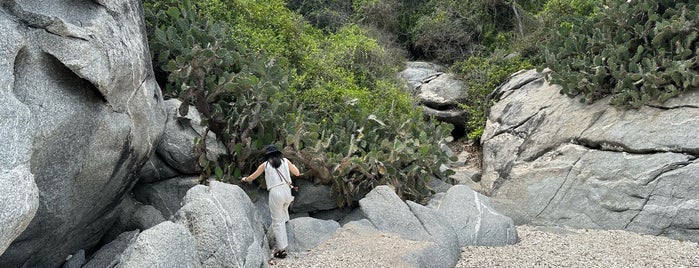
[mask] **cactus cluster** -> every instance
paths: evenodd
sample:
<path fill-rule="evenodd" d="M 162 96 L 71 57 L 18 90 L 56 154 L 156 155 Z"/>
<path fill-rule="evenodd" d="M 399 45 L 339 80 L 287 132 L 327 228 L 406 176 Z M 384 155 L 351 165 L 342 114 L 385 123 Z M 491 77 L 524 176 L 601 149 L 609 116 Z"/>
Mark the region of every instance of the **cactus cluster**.
<path fill-rule="evenodd" d="M 202 124 L 226 145 L 228 153 L 215 158 L 206 158 L 206 133 L 193 149 L 199 153 L 203 179 L 213 176 L 222 181 L 237 183 L 241 176 L 252 172 L 261 161 L 265 145 L 274 143 L 281 148 L 285 156 L 301 167 L 304 172 L 303 177 L 316 183 L 330 185 L 340 206 L 349 205 L 377 185 L 392 184 L 403 198 L 420 201 L 433 193 L 425 184 L 430 176 L 445 176 L 438 168 L 448 160 L 446 154 L 437 145 L 449 132 L 449 127 L 440 124 L 425 122 L 420 111 L 412 108 L 407 93 L 402 92 L 397 85 L 390 86 L 379 78 L 373 79 L 355 79 L 339 80 L 293 68 L 283 55 L 270 56 L 261 51 L 249 51 L 248 47 L 230 39 L 230 25 L 199 16 L 189 0 L 165 5 L 160 2 L 146 2 L 146 18 L 149 29 L 149 42 L 153 56 L 155 69 L 168 77 L 163 83 L 166 95 L 184 100 L 179 112 L 185 115 L 189 104 L 194 105 L 202 115 Z M 354 86 L 352 95 L 342 94 L 342 85 L 346 86 L 352 81 L 365 81 L 364 85 L 377 85 L 374 90 Z M 325 83 L 306 84 L 308 88 L 291 86 L 291 76 L 302 77 L 309 81 L 329 81 Z M 338 93 L 323 101 L 313 101 L 308 97 L 321 92 Z M 328 85 L 336 85 L 336 92 L 328 91 Z M 348 65 L 346 72 L 354 72 Z"/>
<path fill-rule="evenodd" d="M 697 53 L 699 46 L 699 5 L 696 1 L 640 0 L 629 1 L 606 1 L 598 8 L 596 13 L 588 17 L 576 17 L 565 23 L 561 23 L 556 35 L 546 46 L 546 64 L 552 69 L 551 82 L 562 85 L 561 93 L 571 96 L 581 96 L 580 101 L 590 103 L 611 95 L 611 104 L 624 108 L 638 108 L 652 101 L 662 102 L 678 95 L 682 92 L 699 86 L 699 60 Z"/>

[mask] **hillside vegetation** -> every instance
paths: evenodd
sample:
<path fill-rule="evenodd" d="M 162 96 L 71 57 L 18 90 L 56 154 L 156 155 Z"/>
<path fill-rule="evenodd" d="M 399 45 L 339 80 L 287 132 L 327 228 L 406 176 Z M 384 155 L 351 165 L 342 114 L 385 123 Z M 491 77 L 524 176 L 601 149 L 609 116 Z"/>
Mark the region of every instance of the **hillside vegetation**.
<path fill-rule="evenodd" d="M 430 176 L 446 179 L 448 175 L 438 169 L 448 158 L 437 146 L 450 133 L 450 127 L 433 121 L 425 121 L 412 96 L 403 91 L 395 76 L 406 60 L 423 60 L 444 64 L 468 82 L 470 100 L 461 107 L 469 112 L 468 138 L 478 142 L 492 100 L 487 97 L 509 74 L 523 68 L 548 67 L 553 70 L 551 81 L 563 85 L 562 93 L 590 102 L 612 95 L 612 104 L 622 107 L 638 107 L 651 101 L 663 101 L 697 85 L 697 32 L 699 12 L 696 4 L 687 1 L 517 0 L 352 0 L 243 0 L 159 1 L 145 0 L 144 4 L 155 71 L 166 96 L 179 98 L 197 108 L 203 115 L 205 125 L 227 146 L 229 154 L 213 160 L 201 153 L 202 176 L 214 175 L 217 179 L 230 182 L 252 171 L 261 158 L 263 145 L 274 143 L 282 147 L 286 156 L 303 167 L 306 179 L 331 186 L 341 206 L 348 205 L 377 185 L 392 184 L 402 198 L 421 201 L 432 193 L 425 183 Z M 205 152 L 205 143 L 199 141 L 198 152 Z M 179 109 L 186 114 L 187 104 Z"/>

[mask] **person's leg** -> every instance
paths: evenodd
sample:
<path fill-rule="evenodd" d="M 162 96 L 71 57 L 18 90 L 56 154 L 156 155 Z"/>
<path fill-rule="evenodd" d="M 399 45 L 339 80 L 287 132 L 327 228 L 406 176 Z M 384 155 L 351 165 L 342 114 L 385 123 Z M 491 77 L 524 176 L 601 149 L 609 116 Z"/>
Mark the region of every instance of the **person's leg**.
<path fill-rule="evenodd" d="M 288 245 L 288 241 L 285 222 L 289 220 L 288 207 L 289 206 L 287 201 L 288 199 L 285 195 L 283 191 L 283 186 L 279 186 L 272 189 L 269 193 L 269 205 L 272 221 L 272 225 L 271 227 L 275 237 L 277 244 L 277 248 L 280 250 L 284 250 Z"/>

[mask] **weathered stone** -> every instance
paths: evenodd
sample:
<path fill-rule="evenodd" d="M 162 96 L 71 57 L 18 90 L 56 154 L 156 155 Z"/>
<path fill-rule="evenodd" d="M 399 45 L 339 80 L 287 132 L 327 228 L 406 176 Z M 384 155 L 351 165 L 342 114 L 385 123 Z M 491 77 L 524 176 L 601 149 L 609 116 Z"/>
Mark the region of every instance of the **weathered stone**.
<path fill-rule="evenodd" d="M 490 203 L 489 198 L 478 193 L 463 185 L 456 185 L 449 189 L 437 206 L 437 210 L 452 227 L 456 232 L 460 246 L 499 246 L 515 244 L 518 240 L 517 232 L 512 219 L 497 212 Z"/>
<path fill-rule="evenodd" d="M 62 268 L 80 268 L 84 265 L 86 261 L 85 256 L 85 250 L 81 250 L 76 253 L 70 256 L 65 262 L 62 266 Z"/>
<path fill-rule="evenodd" d="M 161 267 L 176 267 L 191 268 L 202 267 L 199 257 L 197 256 L 194 237 L 184 226 L 168 221 L 166 221 L 140 233 L 133 243 L 126 248 L 120 257 L 118 262 L 115 267 L 120 268 Z"/>
<path fill-rule="evenodd" d="M 432 63 L 424 62 L 406 62 L 406 69 L 398 73 L 397 77 L 402 80 L 406 82 L 409 90 L 412 91 L 419 87 L 423 82 L 427 78 L 436 75 L 441 74 L 446 68 L 442 66 Z"/>
<path fill-rule="evenodd" d="M 183 174 L 197 174 L 198 158 L 193 152 L 195 138 L 202 140 L 206 128 L 201 126 L 201 118 L 199 112 L 191 105 L 186 116 L 179 114 L 179 108 L 182 102 L 177 99 L 170 99 L 164 102 L 168 113 L 168 118 L 165 130 L 163 134 L 162 141 L 157 148 L 157 155 L 162 161 L 152 163 L 156 164 L 159 163 L 168 165 L 165 167 L 156 167 L 156 170 L 170 168 L 174 169 Z M 209 131 L 206 136 L 207 154 L 210 159 L 215 159 L 221 154 L 225 153 L 226 150 L 222 143 L 216 139 L 216 135 Z"/>
<path fill-rule="evenodd" d="M 7 100 L 7 108 L 16 111 L 9 114 L 2 108 L 3 128 L 24 124 L 10 135 L 13 144 L 9 163 L 28 166 L 39 190 L 39 205 L 37 213 L 27 228 L 0 257 L 0 267 L 59 267 L 68 255 L 94 246 L 115 218 L 114 208 L 136 182 L 137 174 L 153 152 L 164 128 L 165 118 L 161 94 L 153 75 L 140 1 L 123 1 L 115 5 L 91 1 L 28 1 L 11 0 L 3 2 L 3 10 L 0 14 L 0 52 L 0 88 L 2 99 Z M 3 122 L 6 115 L 11 115 L 10 126 Z"/>
<path fill-rule="evenodd" d="M 412 255 L 419 259 L 418 263 L 420 263 L 419 267 L 454 267 L 457 263 L 460 257 L 460 246 L 458 237 L 456 232 L 444 217 L 432 209 L 410 201 L 405 202 L 414 214 L 421 222 L 431 237 L 430 241 L 434 243 L 417 253 Z"/>
<path fill-rule="evenodd" d="M 464 81 L 458 79 L 455 75 L 447 73 L 439 76 L 427 83 L 423 83 L 418 89 L 417 97 L 421 103 L 429 107 L 437 108 L 444 107 L 453 107 L 463 102 L 467 99 L 467 89 L 468 87 Z"/>
<path fill-rule="evenodd" d="M 165 219 L 170 219 L 182 206 L 182 201 L 189 189 L 199 184 L 200 179 L 197 177 L 178 177 L 174 178 L 152 183 L 138 184 L 134 187 L 133 192 L 136 199 L 141 203 L 151 205 L 160 211 Z"/>
<path fill-rule="evenodd" d="M 208 186 L 198 185 L 190 189 L 185 197 L 183 206 L 175 215 L 176 222 L 188 227 L 196 241 L 196 250 L 203 267 L 259 267 L 267 264 L 269 256 L 269 249 L 264 230 L 262 220 L 250 199 L 240 187 L 215 181 L 211 181 Z"/>
<path fill-rule="evenodd" d="M 13 169 L 0 171 L 0 205 L 0 235 L 0 254 L 2 254 L 12 241 L 20 235 L 30 223 L 38 209 L 39 201 L 39 191 L 34 181 L 34 177 L 29 171 L 27 166 L 18 166 Z"/>
<path fill-rule="evenodd" d="M 179 176 L 180 174 L 177 170 L 171 167 L 163 161 L 161 157 L 154 153 L 141 170 L 139 176 L 139 183 L 144 184 L 157 182 L 173 178 Z"/>
<path fill-rule="evenodd" d="M 303 251 L 312 249 L 319 245 L 331 237 L 340 226 L 337 222 L 330 220 L 322 220 L 309 217 L 303 217 L 299 218 L 293 219 L 287 223 L 287 229 L 289 244 L 286 250 L 293 251 Z"/>
<path fill-rule="evenodd" d="M 699 127 L 699 90 L 692 90 L 664 104 L 652 104 L 636 110 L 619 110 L 608 105 L 609 98 L 588 105 L 559 94 L 560 87 L 546 83 L 542 78 L 534 79 L 537 75 L 529 71 L 510 78 L 518 81 L 510 89 L 507 82 L 499 91 L 503 93 L 500 101 L 492 107 L 483 137 L 484 171 L 480 184 L 498 204 L 498 210 L 511 216 L 521 223 L 533 222 L 537 224 L 566 225 L 582 228 L 623 229 L 655 235 L 666 235 L 673 238 L 699 241 L 699 215 L 693 205 L 699 203 L 697 164 L 699 153 L 699 141 L 694 134 Z"/>
<path fill-rule="evenodd" d="M 115 267 L 119 262 L 121 256 L 128 246 L 134 243 L 138 237 L 139 233 L 138 229 L 133 231 L 125 232 L 117 236 L 114 240 L 103 246 L 89 258 L 88 262 L 82 268 L 94 268 Z"/>
<path fill-rule="evenodd" d="M 359 201 L 361 210 L 368 220 L 379 230 L 385 232 L 390 232 L 398 234 L 407 239 L 416 240 L 426 240 L 431 237 L 424 228 L 421 223 L 406 204 L 402 201 L 392 189 L 387 186 L 383 185 L 375 188 L 365 197 Z"/>
<path fill-rule="evenodd" d="M 316 185 L 308 181 L 299 179 L 293 182 L 299 187 L 299 192 L 291 206 L 290 209 L 293 213 L 300 213 L 334 209 L 338 207 L 336 199 L 332 197 L 330 185 Z"/>

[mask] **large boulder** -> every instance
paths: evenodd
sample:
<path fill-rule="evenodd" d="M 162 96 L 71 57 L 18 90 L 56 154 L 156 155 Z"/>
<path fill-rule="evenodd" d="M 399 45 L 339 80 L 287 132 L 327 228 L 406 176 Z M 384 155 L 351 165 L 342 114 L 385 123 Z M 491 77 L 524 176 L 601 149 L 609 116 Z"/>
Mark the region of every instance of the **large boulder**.
<path fill-rule="evenodd" d="M 139 183 L 134 187 L 133 192 L 136 199 L 141 203 L 150 205 L 158 209 L 162 214 L 165 219 L 169 219 L 174 216 L 177 211 L 182 207 L 182 201 L 186 195 L 187 191 L 194 186 L 199 185 L 200 181 L 199 177 L 177 177 L 172 179 L 151 183 Z"/>
<path fill-rule="evenodd" d="M 327 185 L 322 185 L 320 184 L 316 185 L 306 180 L 298 179 L 293 181 L 295 185 L 299 186 L 299 192 L 291 206 L 290 209 L 293 213 L 300 213 L 311 212 L 334 209 L 338 207 L 336 199 L 332 196 L 331 187 Z"/>
<path fill-rule="evenodd" d="M 160 180 L 171 178 L 173 171 L 184 175 L 199 174 L 198 167 L 198 156 L 192 152 L 195 145 L 195 139 L 201 140 L 204 138 L 205 128 L 201 126 L 201 117 L 198 111 L 193 106 L 189 106 L 187 115 L 180 114 L 179 108 L 183 103 L 177 99 L 170 99 L 165 101 L 165 107 L 168 114 L 166 128 L 162 137 L 162 142 L 158 145 L 156 153 L 153 157 L 159 160 L 152 159 L 147 167 L 143 172 L 142 178 L 142 182 L 154 182 Z M 225 153 L 226 149 L 222 143 L 217 139 L 214 133 L 209 131 L 206 135 L 207 154 L 209 159 L 215 159 L 220 155 Z"/>
<path fill-rule="evenodd" d="M 115 267 L 117 263 L 119 263 L 121 256 L 129 245 L 134 244 L 140 232 L 137 230 L 126 232 L 119 235 L 113 240 L 99 249 L 98 251 L 94 253 L 83 267 L 86 268 L 94 268 Z"/>
<path fill-rule="evenodd" d="M 438 121 L 448 123 L 454 126 L 452 133 L 456 138 L 463 136 L 465 131 L 464 127 L 469 115 L 458 105 L 466 102 L 468 97 L 467 91 L 468 87 L 467 83 L 452 73 L 445 73 L 446 67 L 426 62 L 408 62 L 405 69 L 397 74 L 397 78 L 405 83 L 406 89 L 416 97 L 420 103 L 426 118 L 433 118 Z"/>
<path fill-rule="evenodd" d="M 292 251 L 306 251 L 314 248 L 331 237 L 340 227 L 338 222 L 331 220 L 322 220 L 309 217 L 301 217 L 299 218 L 291 219 L 287 224 L 287 228 L 289 243 L 287 250 Z"/>
<path fill-rule="evenodd" d="M 439 202 L 436 209 L 456 232 L 460 246 L 498 246 L 511 245 L 518 242 L 518 236 L 514 223 L 512 219 L 497 212 L 491 203 L 489 198 L 476 192 L 464 185 L 455 185 L 449 189 Z"/>
<path fill-rule="evenodd" d="M 493 199 L 498 210 L 521 222 L 570 226 L 580 228 L 620 229 L 699 242 L 699 159 L 699 141 L 694 134 L 699 127 L 699 91 L 695 89 L 663 104 L 648 105 L 636 110 L 620 110 L 608 105 L 609 99 L 603 99 L 589 105 L 560 94 L 560 87 L 546 82 L 541 74 L 532 70 L 516 74 L 499 91 L 500 101 L 492 107 L 482 139 L 484 171 L 480 185 Z"/>
<path fill-rule="evenodd" d="M 467 100 L 467 84 L 463 81 L 459 79 L 453 74 L 447 73 L 439 75 L 428 81 L 424 81 L 422 85 L 417 90 L 417 96 L 420 102 L 426 106 L 435 108 L 448 107 L 455 107 Z"/>
<path fill-rule="evenodd" d="M 405 69 L 397 74 L 397 78 L 400 80 L 405 81 L 409 90 L 412 92 L 416 90 L 420 86 L 424 83 L 424 80 L 443 74 L 446 69 L 446 67 L 437 64 L 426 62 L 407 62 Z"/>
<path fill-rule="evenodd" d="M 450 225 L 434 210 L 412 202 L 403 202 L 390 186 L 378 186 L 359 201 L 361 211 L 372 226 L 383 232 L 396 234 L 404 239 L 425 242 L 420 247 L 413 249 L 404 249 L 405 254 L 402 259 L 408 267 L 453 267 L 459 259 L 460 248 L 456 234 Z"/>
<path fill-rule="evenodd" d="M 19 166 L 10 170 L 1 169 L 0 174 L 0 205 L 0 237 L 0 252 L 4 252 L 11 242 L 21 234 L 30 223 L 38 209 L 39 201 L 39 193 L 32 174 L 28 170 L 27 166 Z"/>
<path fill-rule="evenodd" d="M 100 244 L 108 243 L 116 238 L 124 232 L 136 230 L 146 230 L 166 220 L 163 216 L 161 212 L 151 205 L 145 205 L 135 200 L 132 195 L 127 195 L 117 209 L 117 218 L 114 223 L 103 236 Z"/>
<path fill-rule="evenodd" d="M 201 263 L 196 251 L 194 238 L 187 228 L 181 225 L 168 221 L 166 221 L 140 233 L 136 238 L 121 254 L 118 261 L 114 267 L 119 268 L 163 267 L 171 267 L 194 268 L 202 267 Z"/>
<path fill-rule="evenodd" d="M 93 247 L 115 219 L 115 207 L 136 182 L 138 172 L 154 151 L 165 125 L 165 112 L 162 105 L 162 96 L 153 76 L 140 1 L 29 1 L 3 0 L 3 9 L 0 13 L 0 91 L 5 106 L 0 111 L 2 121 L 3 147 L 0 157 L 3 171 L 10 165 L 28 167 L 38 188 L 39 196 L 38 211 L 29 225 L 0 258 L 0 267 L 58 267 L 70 254 Z M 25 180 L 31 179 L 26 170 L 21 177 Z M 20 126 L 12 131 L 5 128 Z M 10 144 L 4 144 L 8 136 Z"/>
<path fill-rule="evenodd" d="M 260 267 L 266 265 L 269 258 L 269 249 L 262 220 L 250 199 L 240 187 L 215 181 L 211 181 L 208 186 L 198 185 L 190 189 L 184 199 L 183 206 L 175 215 L 175 222 L 187 226 L 194 237 L 196 242 L 196 250 L 203 267 Z"/>

